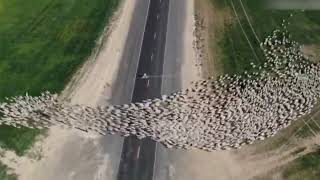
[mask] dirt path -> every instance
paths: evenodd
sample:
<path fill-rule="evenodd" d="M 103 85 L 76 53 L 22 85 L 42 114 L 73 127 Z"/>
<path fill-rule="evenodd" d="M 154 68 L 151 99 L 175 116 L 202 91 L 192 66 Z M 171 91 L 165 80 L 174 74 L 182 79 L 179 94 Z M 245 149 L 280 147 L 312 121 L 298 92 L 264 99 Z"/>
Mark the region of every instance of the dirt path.
<path fill-rule="evenodd" d="M 177 159 L 177 161 L 172 163 L 168 170 L 171 168 L 171 179 L 176 180 L 191 180 L 195 179 L 208 180 L 214 179 L 225 180 L 231 180 L 235 179 L 240 180 L 247 180 L 262 176 L 284 166 L 299 157 L 314 151 L 315 144 L 320 144 L 320 135 L 318 135 L 307 139 L 299 140 L 299 145 L 293 146 L 280 152 L 277 150 L 256 154 L 254 145 L 247 146 L 242 149 L 229 151 L 221 151 L 207 152 L 197 151 L 183 152 L 185 155 L 181 158 Z M 281 172 L 275 171 L 279 173 L 274 174 L 275 178 L 281 179 Z M 294 153 L 303 147 L 305 147 L 304 151 L 298 153 Z"/>
<path fill-rule="evenodd" d="M 18 157 L 12 152 L 4 152 L 4 156 L 0 158 L 0 160 L 10 167 L 14 173 L 18 175 L 20 180 L 50 180 L 61 179 L 65 180 L 70 179 L 85 180 L 92 179 L 96 180 L 113 179 L 116 174 L 116 164 L 111 161 L 117 152 L 121 152 L 121 142 L 111 142 L 114 144 L 106 144 L 106 139 L 100 136 L 84 134 L 75 130 L 62 129 L 58 127 L 52 127 L 47 137 L 42 137 L 30 151 L 26 157 Z M 60 97 L 66 99 L 75 104 L 83 104 L 95 107 L 97 106 L 101 97 L 110 97 L 112 85 L 116 79 L 120 63 L 123 48 L 124 48 L 128 33 L 131 19 L 134 9 L 136 1 L 130 0 L 123 0 L 118 11 L 115 14 L 110 25 L 105 30 L 101 37 L 93 54 L 77 73 L 62 93 Z M 118 158 L 113 161 L 119 161 Z"/>
<path fill-rule="evenodd" d="M 222 55 L 222 51 L 218 43 L 224 35 L 223 33 L 226 25 L 232 22 L 232 18 L 231 11 L 227 9 L 222 9 L 213 5 L 209 0 L 196 0 L 195 3 L 195 18 L 196 28 L 195 35 L 197 40 L 194 44 L 198 52 L 198 59 L 199 63 L 202 68 L 203 77 L 206 78 L 209 76 L 217 77 L 219 75 L 223 73 L 222 65 L 219 61 Z"/>
<path fill-rule="evenodd" d="M 194 5 L 196 0 L 188 0 L 186 3 L 186 8 L 185 23 L 183 35 L 183 59 L 184 57 L 183 63 L 181 69 L 181 89 L 185 89 L 189 87 L 191 82 L 194 81 L 200 80 L 203 75 L 203 71 L 201 66 L 197 65 L 200 63 L 197 60 L 197 52 L 195 49 L 194 45 L 196 38 L 194 35 L 195 30 L 195 20 L 194 15 L 195 9 Z"/>
<path fill-rule="evenodd" d="M 104 33 L 101 37 L 92 55 L 89 59 L 78 72 L 71 81 L 62 94 L 62 97 L 70 99 L 71 103 L 78 104 L 83 104 L 91 106 L 96 106 L 102 96 L 107 97 L 111 96 L 112 87 L 116 79 L 122 54 L 128 34 L 128 32 L 134 8 L 135 1 L 124 0 L 119 10 L 115 14 L 109 26 L 106 28 Z"/>

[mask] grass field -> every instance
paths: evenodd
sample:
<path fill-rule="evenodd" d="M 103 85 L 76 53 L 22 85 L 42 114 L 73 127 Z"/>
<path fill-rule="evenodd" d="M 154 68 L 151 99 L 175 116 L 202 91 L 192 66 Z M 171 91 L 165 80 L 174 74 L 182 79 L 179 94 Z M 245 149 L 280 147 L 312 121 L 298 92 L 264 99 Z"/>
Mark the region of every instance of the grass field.
<path fill-rule="evenodd" d="M 17 155 L 18 155 L 22 156 L 32 145 L 33 140 L 37 137 L 37 135 L 41 133 L 44 134 L 46 130 L 37 130 L 39 129 L 32 130 L 23 127 L 19 129 L 5 125 L 1 127 L 0 132 L 0 147 L 6 149 L 11 149 L 15 151 Z"/>
<path fill-rule="evenodd" d="M 280 28 L 283 20 L 290 23 L 288 29 L 294 40 L 307 47 L 312 47 L 313 54 L 317 54 L 320 61 L 319 51 L 320 47 L 320 11 L 274 10 L 266 9 L 261 6 L 259 1 L 253 0 L 207 0 L 217 9 L 225 11 L 218 16 L 212 17 L 212 19 L 216 18 L 227 19 L 223 25 L 223 31 L 220 35 L 210 39 L 211 46 L 220 49 L 219 61 L 222 65 L 224 73 L 234 74 L 235 73 L 241 73 L 244 71 L 251 71 L 250 61 L 256 64 L 262 64 L 265 60 L 259 45 L 264 38 L 271 34 L 273 30 Z M 296 121 L 289 127 L 281 131 L 275 136 L 264 141 L 255 142 L 252 146 L 255 150 L 254 154 L 261 154 L 273 152 L 273 150 L 278 150 L 276 152 L 296 147 L 303 141 L 311 137 L 320 132 L 320 103 L 314 109 L 312 113 Z M 283 166 L 280 172 L 282 176 L 280 179 L 296 180 L 305 179 L 320 179 L 320 152 L 316 151 L 300 157 L 292 162 Z M 306 147 L 300 147 L 293 151 L 292 157 L 295 156 L 306 149 Z M 270 179 L 271 173 L 267 173 L 267 178 L 259 177 L 257 178 Z M 215 49 L 211 49 L 212 52 L 219 52 Z M 212 26 L 220 26 L 220 24 L 213 24 Z M 223 17 L 220 16 L 227 15 Z"/>
<path fill-rule="evenodd" d="M 298 158 L 285 167 L 282 173 L 282 178 L 288 180 L 302 180 L 300 179 L 307 180 L 318 180 L 320 177 L 320 170 L 319 172 L 320 166 L 320 150 L 314 152 L 312 152 Z"/>
<path fill-rule="evenodd" d="M 292 180 L 319 180 L 320 176 L 320 170 L 319 172 L 320 166 L 320 146 L 319 146 L 312 152 L 310 152 L 302 155 L 298 155 L 297 158 L 285 165 L 274 169 L 274 170 L 265 174 L 264 175 L 253 178 L 255 180 L 269 180 L 273 179 Z M 305 148 L 301 148 L 296 151 L 294 155 L 296 155 L 301 152 L 302 152 L 306 149 Z"/>
<path fill-rule="evenodd" d="M 0 179 L 3 180 L 16 180 L 17 178 L 15 175 L 9 174 L 8 175 L 7 170 L 8 168 L 4 165 L 0 163 Z"/>
<path fill-rule="evenodd" d="M 27 1 L 21 0 L 0 0 L 0 101 L 7 97 L 25 94 L 27 92 L 32 95 L 38 95 L 43 91 L 48 90 L 51 92 L 60 92 L 64 87 L 72 75 L 76 70 L 86 59 L 95 45 L 95 41 L 103 30 L 105 25 L 120 2 L 119 0 L 34 0 Z M 24 128 L 18 129 L 6 126 L 0 126 L 0 147 L 13 150 L 21 156 L 31 146 L 35 138 L 41 131 Z"/>
<path fill-rule="evenodd" d="M 320 111 L 318 111 L 313 117 L 309 116 L 305 118 L 305 124 L 297 133 L 297 137 L 303 138 L 307 138 L 319 133 L 320 131 Z"/>
<path fill-rule="evenodd" d="M 212 43 L 217 43 L 222 52 L 219 56 L 219 61 L 222 65 L 224 73 L 234 74 L 235 73 L 240 73 L 244 71 L 249 71 L 252 69 L 250 62 L 257 64 L 262 64 L 265 60 L 259 45 L 264 38 L 271 34 L 273 30 L 280 28 L 283 20 L 290 23 L 287 28 L 291 34 L 293 39 L 303 45 L 315 47 L 311 50 L 320 50 L 320 22 L 320 11 L 284 10 L 275 10 L 267 9 L 261 6 L 261 1 L 249 0 L 209 0 L 216 8 L 222 9 L 226 12 L 232 12 L 228 15 L 231 20 L 225 21 L 223 34 L 217 39 L 211 39 Z M 310 120 L 307 115 L 305 120 L 307 125 L 303 126 L 296 134 L 300 137 L 306 137 L 320 131 L 320 112 L 313 115 Z M 284 132 L 280 132 L 279 136 L 273 140 L 274 144 L 281 144 L 286 138 L 286 134 L 291 132 L 290 128 Z M 304 122 L 298 120 L 293 126 L 301 127 Z M 315 54 L 319 54 L 318 52 L 314 52 Z M 316 57 L 320 59 L 320 56 Z M 312 130 L 308 127 L 310 126 Z"/>
<path fill-rule="evenodd" d="M 298 143 L 308 138 L 312 138 L 315 134 L 319 134 L 320 132 L 320 103 L 318 103 L 310 114 L 308 114 L 295 121 L 288 127 L 280 131 L 274 136 L 267 139 L 263 141 L 258 141 L 254 144 L 255 146 L 256 154 L 275 150 L 284 150 L 287 148 L 291 148 L 291 147 L 299 145 Z"/>
<path fill-rule="evenodd" d="M 221 39 L 217 40 L 223 52 L 222 54 L 221 61 L 225 73 L 240 73 L 246 70 L 250 71 L 251 67 L 249 62 L 253 62 L 257 64 L 261 64 L 265 61 L 259 45 L 262 40 L 274 30 L 281 27 L 282 20 L 289 20 L 290 24 L 287 28 L 292 35 L 294 40 L 306 45 L 320 45 L 320 33 L 316 33 L 320 31 L 320 11 L 301 11 L 287 10 L 285 11 L 265 9 L 261 4 L 261 2 L 253 0 L 212 0 L 210 1 L 220 8 L 229 9 L 232 13 L 233 18 L 232 23 L 227 23 L 224 34 Z M 289 17 L 292 13 L 293 17 Z"/>

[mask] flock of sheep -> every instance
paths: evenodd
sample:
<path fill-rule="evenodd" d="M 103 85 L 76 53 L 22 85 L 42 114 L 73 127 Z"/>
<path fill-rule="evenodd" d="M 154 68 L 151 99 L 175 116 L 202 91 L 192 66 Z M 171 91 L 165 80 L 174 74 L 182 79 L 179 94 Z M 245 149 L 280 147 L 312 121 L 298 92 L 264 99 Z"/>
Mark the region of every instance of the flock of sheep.
<path fill-rule="evenodd" d="M 260 44 L 266 59 L 265 64 L 257 65 L 252 64 L 254 70 L 240 75 L 225 75 L 216 80 L 210 79 L 193 83 L 190 89 L 182 91 L 157 99 L 150 99 L 142 102 L 113 106 L 100 107 L 96 109 L 89 107 L 77 105 L 71 105 L 60 100 L 57 95 L 53 95 L 47 92 L 38 97 L 22 96 L 11 98 L 0 105 L 1 123 L 9 125 L 37 128 L 49 127 L 53 125 L 61 125 L 65 127 L 76 128 L 88 132 L 118 134 L 122 136 L 134 135 L 139 138 L 148 137 L 169 147 L 189 149 L 196 148 L 209 151 L 223 149 L 238 148 L 245 144 L 249 144 L 258 139 L 261 140 L 274 135 L 280 130 L 288 126 L 293 121 L 310 112 L 320 96 L 320 64 L 311 63 L 301 52 L 300 47 L 297 43 L 291 40 L 287 31 L 276 30 Z"/>

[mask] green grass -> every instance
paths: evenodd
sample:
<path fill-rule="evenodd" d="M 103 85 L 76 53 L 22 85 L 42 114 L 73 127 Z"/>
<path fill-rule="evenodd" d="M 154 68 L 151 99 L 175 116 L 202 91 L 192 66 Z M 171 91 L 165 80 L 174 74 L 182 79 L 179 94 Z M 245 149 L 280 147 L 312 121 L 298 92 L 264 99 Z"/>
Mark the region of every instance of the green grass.
<path fill-rule="evenodd" d="M 253 70 L 249 63 L 262 64 L 265 60 L 259 45 L 259 42 L 256 38 L 243 11 L 240 0 L 212 0 L 212 2 L 223 8 L 227 8 L 231 9 L 233 17 L 232 23 L 226 24 L 226 29 L 222 37 L 219 42 L 222 52 L 220 61 L 223 65 L 224 73 L 234 74 Z M 286 20 L 290 22 L 288 29 L 292 36 L 293 40 L 306 45 L 315 45 L 320 47 L 320 11 L 284 11 L 265 9 L 258 3 L 262 3 L 255 0 L 242 0 L 244 6 L 246 10 L 255 32 L 259 40 L 263 41 L 265 37 L 271 34 L 273 30 L 281 28 L 282 20 Z M 320 114 L 317 109 L 320 109 L 318 104 L 313 113 L 302 118 L 310 125 L 306 126 L 302 119 L 296 121 L 289 127 L 281 131 L 275 136 L 264 141 L 255 143 L 256 153 L 260 153 L 277 149 L 281 149 L 296 143 L 296 138 L 306 138 L 314 135 L 310 128 L 317 134 L 320 130 L 317 124 L 320 124 Z M 308 154 L 297 159 L 284 168 L 283 179 L 294 180 L 316 180 L 320 179 L 320 151 Z M 302 152 L 305 148 L 301 148 L 294 151 L 292 155 Z M 232 2 L 233 2 L 234 8 L 239 18 L 240 25 L 236 15 L 233 11 Z M 251 48 L 246 37 L 250 40 Z M 312 116 L 314 120 L 308 121 Z M 292 18 L 289 14 L 293 14 Z M 246 36 L 244 35 L 243 31 L 245 32 Z"/>
<path fill-rule="evenodd" d="M 318 150 L 318 151 L 307 154 L 298 158 L 292 162 L 287 166 L 285 168 L 283 171 L 282 176 L 284 180 L 302 180 L 300 179 L 307 180 L 319 180 L 320 178 L 320 150 Z"/>
<path fill-rule="evenodd" d="M 222 65 L 224 73 L 233 74 L 238 74 L 244 71 L 253 71 L 249 63 L 261 64 L 265 62 L 263 54 L 260 48 L 259 43 L 252 30 L 246 17 L 241 5 L 240 0 L 210 0 L 216 7 L 231 10 L 232 20 L 225 23 L 225 28 L 224 33 L 218 41 L 218 44 L 222 51 L 219 61 Z M 282 20 L 289 21 L 288 30 L 291 34 L 293 39 L 301 44 L 308 45 L 316 45 L 320 50 L 320 11 L 314 11 L 274 10 L 266 9 L 261 5 L 261 1 L 253 0 L 242 0 L 245 9 L 249 17 L 250 22 L 259 40 L 262 41 L 276 29 L 281 28 Z M 285 148 L 292 147 L 291 145 L 295 145 L 303 138 L 313 136 L 313 133 L 307 125 L 302 121 L 303 118 L 316 134 L 320 132 L 319 124 L 320 120 L 319 103 L 314 109 L 312 113 L 294 122 L 287 128 L 282 130 L 275 136 L 262 141 L 255 142 L 255 154 L 269 152 L 276 149 L 281 150 Z M 316 180 L 320 179 L 320 151 L 308 154 L 297 159 L 288 166 L 286 166 L 283 175 L 283 179 L 294 180 Z M 303 151 L 305 148 L 299 148 L 290 155 L 296 155 Z M 235 10 L 239 18 L 239 21 L 234 11 Z M 313 121 L 309 121 L 312 116 Z M 211 42 L 215 43 L 216 39 Z M 250 41 L 252 48 L 249 46 Z M 294 16 L 290 17 L 291 13 Z M 234 6 L 233 11 L 232 2 Z"/>
<path fill-rule="evenodd" d="M 3 7 L 0 16 L 0 99 L 9 96 L 21 95 L 27 92 L 32 95 L 38 95 L 43 91 L 48 90 L 52 92 L 58 92 L 63 89 L 69 78 L 90 53 L 92 49 L 95 45 L 95 41 L 104 27 L 106 18 L 110 17 L 119 0 L 32 0 L 32 2 L 21 0 L 0 0 L 1 7 Z"/>
<path fill-rule="evenodd" d="M 266 139 L 266 140 L 262 141 L 258 141 L 254 143 L 255 149 L 255 153 L 257 154 L 270 151 L 276 150 L 284 150 L 298 144 L 296 143 L 305 138 L 309 138 L 314 135 L 312 131 L 310 129 L 304 122 L 305 121 L 312 129 L 315 133 L 320 133 L 320 128 L 317 126 L 320 125 L 320 113 L 319 109 L 320 107 L 320 103 L 318 103 L 314 108 L 311 113 L 306 115 L 295 121 L 288 127 L 279 131 L 275 136 Z M 312 118 L 314 121 L 309 120 Z M 313 123 L 315 122 L 319 124 L 317 124 Z"/>
<path fill-rule="evenodd" d="M 20 128 L 20 129 L 8 126 L 2 126 L 0 133 L 0 147 L 6 149 L 11 149 L 15 151 L 17 155 L 18 155 L 22 156 L 28 148 L 29 149 L 32 145 L 34 140 L 38 134 L 46 132 L 44 131 L 46 130 L 33 129 L 29 129 L 24 127 Z"/>
<path fill-rule="evenodd" d="M 8 168 L 4 165 L 0 163 L 0 180 L 15 180 L 18 178 L 14 175 L 10 174 L 7 173 Z"/>
<path fill-rule="evenodd" d="M 259 64 L 263 63 L 265 60 L 259 45 L 258 41 L 255 37 L 243 10 L 239 0 L 210 0 L 214 3 L 225 8 L 229 8 L 231 10 L 233 17 L 233 23 L 227 25 L 224 35 L 219 42 L 219 44 L 223 51 L 221 61 L 223 65 L 224 72 L 229 74 L 240 73 L 244 71 L 251 71 L 250 61 Z M 284 11 L 265 9 L 261 4 L 261 2 L 254 0 L 242 0 L 245 9 L 248 15 L 255 32 L 260 40 L 262 41 L 276 29 L 281 27 L 282 20 L 290 20 L 290 24 L 287 28 L 292 35 L 294 40 L 304 44 L 320 44 L 320 34 L 318 33 L 320 30 L 320 11 L 305 11 L 305 12 L 289 10 Z M 232 2 L 239 18 L 240 24 L 239 23 L 237 17 L 232 8 Z M 244 34 L 246 34 L 253 48 L 251 48 Z M 290 14 L 294 14 L 294 16 L 290 18 Z"/>
<path fill-rule="evenodd" d="M 303 126 L 297 133 L 297 137 L 302 138 L 307 138 L 313 136 L 316 134 L 320 133 L 320 113 L 319 109 L 320 109 L 319 103 L 314 109 L 313 113 L 312 113 L 308 115 L 304 118 L 305 122 L 303 122 Z"/>
<path fill-rule="evenodd" d="M 306 124 L 302 127 L 300 131 L 298 131 L 297 136 L 301 138 L 305 138 L 310 137 L 315 135 L 313 134 L 318 134 L 320 131 L 320 127 L 319 129 L 320 122 L 318 118 L 317 119 L 313 118 L 313 122 L 311 119 L 307 119 Z"/>
<path fill-rule="evenodd" d="M 252 67 L 250 66 L 250 62 L 254 62 L 256 64 L 261 64 L 265 61 L 264 56 L 260 48 L 259 43 L 251 28 L 241 5 L 240 0 L 211 0 L 212 3 L 220 8 L 231 10 L 232 18 L 232 23 L 229 22 L 225 24 L 226 28 L 224 33 L 218 41 L 218 45 L 223 50 L 219 60 L 223 66 L 224 73 L 233 74 L 238 74 L 244 71 L 252 71 Z M 261 1 L 251 0 L 241 0 L 246 11 L 255 33 L 260 41 L 262 41 L 276 29 L 281 28 L 282 20 L 289 21 L 288 29 L 292 36 L 293 40 L 306 45 L 315 45 L 320 48 L 320 20 L 320 11 L 303 11 L 305 12 L 294 10 L 275 10 L 267 9 L 261 6 Z M 269 149 L 280 146 L 287 138 L 287 134 L 292 133 L 300 126 L 305 124 L 301 121 L 297 121 L 290 127 L 282 131 L 276 136 L 267 141 L 272 142 L 273 146 Z M 320 114 L 315 116 L 313 121 L 308 121 L 308 116 L 304 118 L 315 132 L 319 132 L 320 129 L 314 121 L 315 121 L 320 125 Z M 297 132 L 297 137 L 305 137 L 313 135 L 308 126 L 305 126 Z M 252 48 L 250 47 L 249 42 L 251 43 Z M 293 17 L 289 17 L 292 13 Z M 233 5 L 235 11 L 233 11 Z M 245 31 L 246 37 L 244 34 Z"/>
<path fill-rule="evenodd" d="M 90 54 L 100 33 L 101 33 L 106 23 L 119 3 L 119 0 L 27 0 L 0 0 L 0 101 L 4 101 L 4 97 L 9 97 L 24 94 L 27 92 L 31 95 L 39 95 L 42 91 L 59 92 L 64 88 L 71 76 Z M 24 128 L 18 129 L 6 126 L 0 126 L 0 146 L 5 148 L 14 150 L 20 155 L 31 146 L 35 138 L 41 131 Z"/>

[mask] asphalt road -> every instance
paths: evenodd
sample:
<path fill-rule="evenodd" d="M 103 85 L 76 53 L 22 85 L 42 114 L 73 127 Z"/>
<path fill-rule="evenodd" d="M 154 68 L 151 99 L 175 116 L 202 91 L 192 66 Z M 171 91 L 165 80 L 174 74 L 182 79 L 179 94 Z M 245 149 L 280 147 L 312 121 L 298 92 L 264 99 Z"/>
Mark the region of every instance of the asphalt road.
<path fill-rule="evenodd" d="M 140 55 L 137 72 L 135 76 L 135 81 L 132 99 L 132 102 L 140 102 L 146 99 L 151 98 L 160 97 L 161 95 L 162 78 L 164 58 L 166 42 L 167 24 L 169 8 L 169 0 L 150 0 L 147 18 Z M 148 139 L 139 140 L 134 137 L 127 137 L 124 141 L 118 173 L 118 180 L 149 180 L 153 179 L 153 175 L 155 159 L 155 155 L 156 143 Z M 143 78 L 144 74 L 146 74 L 148 78 Z M 133 34 L 129 36 L 135 36 Z"/>
<path fill-rule="evenodd" d="M 184 37 L 182 32 L 185 30 L 185 20 L 186 16 L 187 4 L 186 0 L 171 0 L 169 12 L 167 29 L 165 53 L 164 57 L 163 74 L 164 74 L 162 82 L 161 93 L 164 94 L 169 94 L 181 90 L 181 72 L 182 64 L 186 62 L 187 57 L 184 57 L 184 53 L 183 53 L 186 41 L 185 43 Z M 176 174 L 179 172 L 184 172 L 183 169 L 186 164 L 180 164 L 181 160 L 185 158 L 186 150 L 168 149 L 160 145 L 158 145 L 156 151 L 156 160 L 154 174 L 154 180 L 172 180 L 177 178 L 182 179 L 188 180 L 193 179 L 182 174 Z M 181 169 L 181 171 L 177 171 Z"/>
<path fill-rule="evenodd" d="M 161 91 L 162 94 L 169 94 L 179 90 L 181 90 L 181 67 L 185 60 L 183 52 L 184 44 L 183 33 L 185 29 L 186 4 L 185 0 L 170 0 L 170 7 L 169 11 L 168 20 L 166 40 L 166 44 L 164 57 L 163 72 L 164 76 L 163 77 Z"/>
<path fill-rule="evenodd" d="M 137 73 L 138 64 L 141 50 L 144 33 L 143 27 L 145 27 L 147 19 L 148 9 L 150 0 L 135 0 L 135 6 L 130 25 L 129 34 L 133 34 L 133 36 L 127 36 L 126 43 L 121 58 L 120 67 L 117 78 L 113 86 L 111 98 L 108 102 L 115 105 L 120 104 L 130 103 L 132 99 L 136 73 Z M 118 170 L 120 162 L 124 138 L 114 135 L 107 135 L 101 142 L 107 155 L 109 161 L 108 166 L 108 170 L 107 175 L 108 179 L 116 180 L 118 175 Z"/>
<path fill-rule="evenodd" d="M 123 104 L 131 102 L 132 99 L 135 82 L 142 45 L 144 34 L 144 28 L 146 25 L 150 0 L 134 0 L 135 4 L 134 11 L 129 30 L 128 35 L 121 59 L 120 69 L 117 77 L 116 81 L 112 90 L 112 98 L 110 101 L 111 104 Z"/>

